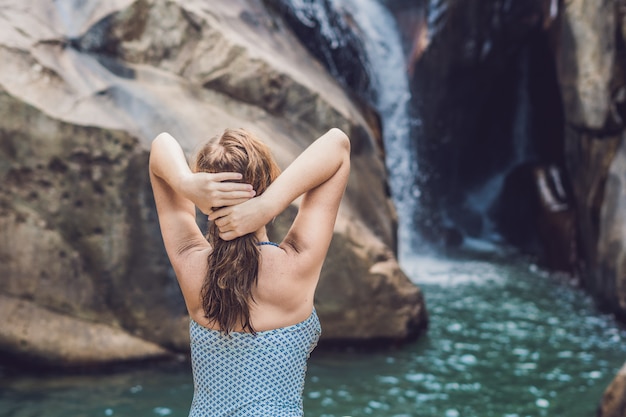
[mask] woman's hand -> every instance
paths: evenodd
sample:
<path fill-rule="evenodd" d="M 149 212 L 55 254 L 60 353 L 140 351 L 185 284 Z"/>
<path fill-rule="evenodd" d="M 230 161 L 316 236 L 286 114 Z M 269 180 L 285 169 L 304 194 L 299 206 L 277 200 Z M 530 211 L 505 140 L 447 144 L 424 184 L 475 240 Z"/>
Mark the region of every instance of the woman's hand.
<path fill-rule="evenodd" d="M 226 207 L 236 205 L 244 202 L 255 196 L 255 192 L 250 184 L 234 182 L 239 180 L 243 177 L 240 173 L 232 172 L 211 173 L 201 172 L 184 175 L 176 188 L 183 196 L 191 201 L 205 214 L 210 214 L 214 208 Z"/>
<path fill-rule="evenodd" d="M 256 231 L 266 224 L 269 220 L 267 217 L 268 210 L 263 207 L 263 199 L 260 197 L 250 199 L 242 203 L 221 208 L 210 213 L 208 217 L 210 221 L 213 221 L 220 231 L 219 235 L 221 239 L 228 241 Z"/>

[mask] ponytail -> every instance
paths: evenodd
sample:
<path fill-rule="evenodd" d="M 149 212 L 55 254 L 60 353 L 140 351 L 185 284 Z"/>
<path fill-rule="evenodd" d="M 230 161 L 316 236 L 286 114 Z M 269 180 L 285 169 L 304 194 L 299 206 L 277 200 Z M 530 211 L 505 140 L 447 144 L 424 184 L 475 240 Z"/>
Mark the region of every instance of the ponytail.
<path fill-rule="evenodd" d="M 215 224 L 211 224 L 207 238 L 213 249 L 207 257 L 208 269 L 201 291 L 201 297 L 203 309 L 207 318 L 218 323 L 220 329 L 226 334 L 240 326 L 244 331 L 257 334 L 250 321 L 250 313 L 249 302 L 254 300 L 251 288 L 257 284 L 260 255 L 257 237 L 252 233 L 230 241 L 223 240 L 218 236 L 219 231 Z"/>

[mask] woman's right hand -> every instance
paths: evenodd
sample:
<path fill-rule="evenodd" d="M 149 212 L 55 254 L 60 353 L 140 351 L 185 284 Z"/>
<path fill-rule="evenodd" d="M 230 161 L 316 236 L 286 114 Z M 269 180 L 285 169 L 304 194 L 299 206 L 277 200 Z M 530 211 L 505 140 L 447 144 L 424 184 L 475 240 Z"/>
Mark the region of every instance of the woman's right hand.
<path fill-rule="evenodd" d="M 191 201 L 205 214 L 209 215 L 215 208 L 226 207 L 236 205 L 244 202 L 255 196 L 255 192 L 250 184 L 235 182 L 242 179 L 241 173 L 231 172 L 211 173 L 201 172 L 185 174 L 180 180 L 177 189 L 183 196 Z"/>
<path fill-rule="evenodd" d="M 221 239 L 229 241 L 234 239 L 256 231 L 267 223 L 269 210 L 263 206 L 263 198 L 261 196 L 238 204 L 218 209 L 210 213 L 208 217 L 210 221 L 213 221 L 220 231 L 219 235 Z"/>

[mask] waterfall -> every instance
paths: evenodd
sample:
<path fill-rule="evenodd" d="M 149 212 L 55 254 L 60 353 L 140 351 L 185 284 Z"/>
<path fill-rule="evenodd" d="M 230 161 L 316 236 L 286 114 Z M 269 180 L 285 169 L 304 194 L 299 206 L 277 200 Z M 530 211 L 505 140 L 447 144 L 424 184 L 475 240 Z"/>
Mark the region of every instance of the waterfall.
<path fill-rule="evenodd" d="M 333 7 L 349 15 L 357 25 L 367 54 L 368 71 L 371 81 L 373 104 L 381 116 L 387 168 L 392 197 L 397 209 L 399 222 L 398 237 L 400 259 L 410 256 L 419 241 L 413 219 L 416 212 L 419 190 L 415 182 L 417 171 L 417 156 L 411 137 L 412 124 L 418 125 L 420 121 L 412 120 L 409 114 L 409 106 L 411 97 L 405 59 L 400 38 L 395 21 L 388 9 L 375 0 L 333 0 Z"/>
<path fill-rule="evenodd" d="M 315 56 L 323 62 L 329 71 L 338 81 L 375 107 L 381 118 L 386 164 L 391 195 L 398 213 L 398 235 L 399 259 L 410 255 L 421 242 L 417 234 L 414 220 L 420 194 L 416 181 L 418 171 L 416 150 L 411 137 L 420 123 L 410 117 L 411 96 L 406 62 L 403 50 L 403 44 L 396 20 L 389 9 L 382 4 L 383 0 L 283 0 L 279 7 L 289 20 L 295 21 L 296 33 Z"/>

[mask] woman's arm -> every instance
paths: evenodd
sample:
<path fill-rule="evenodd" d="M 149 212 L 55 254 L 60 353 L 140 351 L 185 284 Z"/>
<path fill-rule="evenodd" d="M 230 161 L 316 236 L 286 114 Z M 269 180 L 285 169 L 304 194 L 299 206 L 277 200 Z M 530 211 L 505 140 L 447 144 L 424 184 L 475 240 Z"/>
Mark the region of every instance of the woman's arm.
<path fill-rule="evenodd" d="M 213 207 L 226 206 L 240 203 L 254 196 L 251 185 L 225 181 L 242 179 L 240 173 L 192 173 L 188 165 L 181 147 L 173 137 L 166 133 L 160 133 L 152 143 L 149 165 L 150 175 L 160 226 L 166 249 L 172 263 L 175 264 L 182 254 L 188 250 L 197 247 L 204 247 L 208 245 L 196 223 L 194 204 L 207 214 Z"/>
<path fill-rule="evenodd" d="M 305 194 L 298 215 L 285 239 L 297 251 L 301 252 L 314 247 L 323 250 L 324 256 L 330 242 L 339 205 L 348 180 L 350 164 L 349 156 L 350 144 L 348 137 L 339 129 L 331 129 L 308 147 L 270 186 L 262 195 L 240 204 L 215 211 L 208 216 L 220 229 L 220 238 L 230 240 L 257 230 L 281 212 L 300 195 Z"/>

